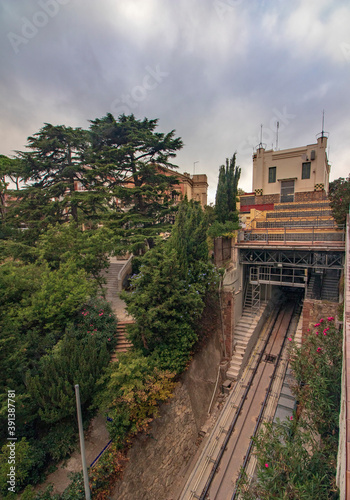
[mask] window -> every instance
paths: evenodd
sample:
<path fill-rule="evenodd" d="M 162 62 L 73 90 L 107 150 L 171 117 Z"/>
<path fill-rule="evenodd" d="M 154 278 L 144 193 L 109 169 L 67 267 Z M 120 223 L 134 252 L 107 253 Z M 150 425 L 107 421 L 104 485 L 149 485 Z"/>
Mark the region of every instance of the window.
<path fill-rule="evenodd" d="M 268 182 L 271 183 L 275 183 L 276 181 L 276 167 L 269 167 L 269 177 Z"/>
<path fill-rule="evenodd" d="M 311 163 L 312 162 L 306 162 L 302 163 L 302 179 L 310 179 Z"/>

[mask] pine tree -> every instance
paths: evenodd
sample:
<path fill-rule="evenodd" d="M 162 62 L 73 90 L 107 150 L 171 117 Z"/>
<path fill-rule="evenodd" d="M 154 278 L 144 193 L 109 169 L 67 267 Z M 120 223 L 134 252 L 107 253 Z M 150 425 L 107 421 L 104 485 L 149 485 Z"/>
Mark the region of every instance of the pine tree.
<path fill-rule="evenodd" d="M 175 176 L 167 174 L 167 167 L 176 167 L 169 161 L 183 145 L 181 138 L 174 138 L 174 131 L 164 134 L 155 131 L 159 120 L 137 120 L 133 115 L 127 116 L 121 115 L 117 121 L 111 114 L 107 114 L 104 118 L 91 121 L 91 149 L 87 152 L 86 159 L 91 167 L 104 172 L 105 182 L 119 203 L 116 210 L 110 214 L 109 223 L 119 236 L 125 239 L 126 244 L 131 244 L 134 253 L 145 246 L 146 239 L 151 245 L 154 236 L 168 228 L 168 217 L 175 207 L 171 196 L 178 181 Z"/>
<path fill-rule="evenodd" d="M 98 173 L 85 165 L 84 153 L 88 146 L 89 134 L 80 128 L 73 128 L 62 125 L 56 126 L 45 124 L 39 132 L 28 138 L 28 147 L 31 151 L 17 153 L 23 167 L 23 176 L 25 183 L 25 188 L 20 191 L 21 196 L 12 214 L 13 223 L 22 224 L 39 232 L 50 224 L 65 222 L 71 218 L 77 223 L 96 218 L 98 213 L 105 209 L 105 201 L 108 194 Z M 79 182 L 83 190 L 76 190 Z"/>

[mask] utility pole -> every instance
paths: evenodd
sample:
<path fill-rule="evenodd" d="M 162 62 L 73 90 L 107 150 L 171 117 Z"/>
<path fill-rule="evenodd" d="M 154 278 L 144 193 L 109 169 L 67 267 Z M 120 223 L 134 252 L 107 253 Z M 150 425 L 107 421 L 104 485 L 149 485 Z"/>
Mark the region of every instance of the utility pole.
<path fill-rule="evenodd" d="M 75 387 L 77 413 L 79 432 L 80 443 L 82 462 L 84 482 L 85 496 L 85 500 L 91 500 L 91 494 L 89 484 L 88 472 L 87 469 L 85 451 L 85 446 L 83 428 L 80 397 L 79 384 L 76 384 Z"/>

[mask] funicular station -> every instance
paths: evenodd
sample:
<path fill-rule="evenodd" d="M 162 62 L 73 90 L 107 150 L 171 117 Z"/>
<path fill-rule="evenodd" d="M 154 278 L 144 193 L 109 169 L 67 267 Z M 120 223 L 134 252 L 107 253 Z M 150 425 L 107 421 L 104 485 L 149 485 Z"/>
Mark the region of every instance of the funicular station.
<path fill-rule="evenodd" d="M 323 131 L 317 138 L 317 142 L 306 146 L 283 150 L 266 150 L 264 144 L 259 144 L 253 156 L 253 191 L 240 196 L 240 228 L 236 240 L 216 242 L 215 254 L 218 264 L 229 261 L 224 278 L 222 298 L 225 315 L 225 355 L 232 360 L 226 376 L 235 381 L 239 379 L 254 342 L 252 322 L 258 322 L 267 304 L 273 304 L 278 297 L 287 301 L 296 301 L 303 312 L 307 301 L 315 301 L 323 304 L 327 303 L 330 310 L 335 310 L 339 301 L 339 284 L 344 268 L 345 244 L 345 232 L 343 227 L 339 227 L 333 217 L 328 197 L 330 166 L 327 156 L 327 136 Z M 308 327 L 305 319 L 303 327 L 306 331 Z M 311 323 L 318 319 L 309 317 Z"/>
<path fill-rule="evenodd" d="M 269 299 L 274 285 L 299 289 L 304 298 L 320 300 L 338 301 L 339 289 L 339 281 L 344 265 L 345 235 L 344 228 L 338 226 L 333 217 L 327 196 L 328 192 L 330 167 L 326 154 L 327 138 L 322 132 L 315 144 L 281 151 L 266 150 L 261 143 L 253 156 L 253 192 L 240 197 L 240 207 L 241 229 L 235 246 L 239 249 L 237 257 L 242 268 L 243 294 L 242 309 L 249 306 L 258 309 L 261 301 Z"/>

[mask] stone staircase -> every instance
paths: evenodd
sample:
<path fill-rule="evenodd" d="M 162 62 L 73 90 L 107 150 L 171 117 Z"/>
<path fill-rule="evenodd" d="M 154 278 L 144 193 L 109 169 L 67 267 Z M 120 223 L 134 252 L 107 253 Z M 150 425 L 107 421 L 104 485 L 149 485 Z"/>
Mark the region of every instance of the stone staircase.
<path fill-rule="evenodd" d="M 339 298 L 339 274 L 337 270 L 331 270 L 327 269 L 323 281 L 321 296 L 321 300 L 326 300 L 334 302 L 338 302 Z"/>
<path fill-rule="evenodd" d="M 111 361 L 113 362 L 118 360 L 118 353 L 125 352 L 126 352 L 132 347 L 132 343 L 126 338 L 127 333 L 126 330 L 127 325 L 134 323 L 131 321 L 126 321 L 122 322 L 118 322 L 117 329 L 117 344 L 114 352 L 111 357 Z"/>
<path fill-rule="evenodd" d="M 248 344 L 255 329 L 266 307 L 266 303 L 262 303 L 259 310 L 255 314 L 250 308 L 244 308 L 242 316 L 235 328 L 234 335 L 235 351 L 231 359 L 229 368 L 226 374 L 227 378 L 231 380 L 237 380 L 239 377 L 244 357 Z"/>
<path fill-rule="evenodd" d="M 321 275 L 319 274 L 315 274 L 315 273 L 311 276 L 307 289 L 306 299 L 313 299 L 320 300 L 322 284 Z"/>
<path fill-rule="evenodd" d="M 111 262 L 109 268 L 102 273 L 103 277 L 106 279 L 106 283 L 104 285 L 106 300 L 111 303 L 112 309 L 117 297 L 120 290 L 120 285 L 118 280 L 118 276 L 120 271 L 124 266 L 124 262 L 116 262 L 118 263 Z"/>

